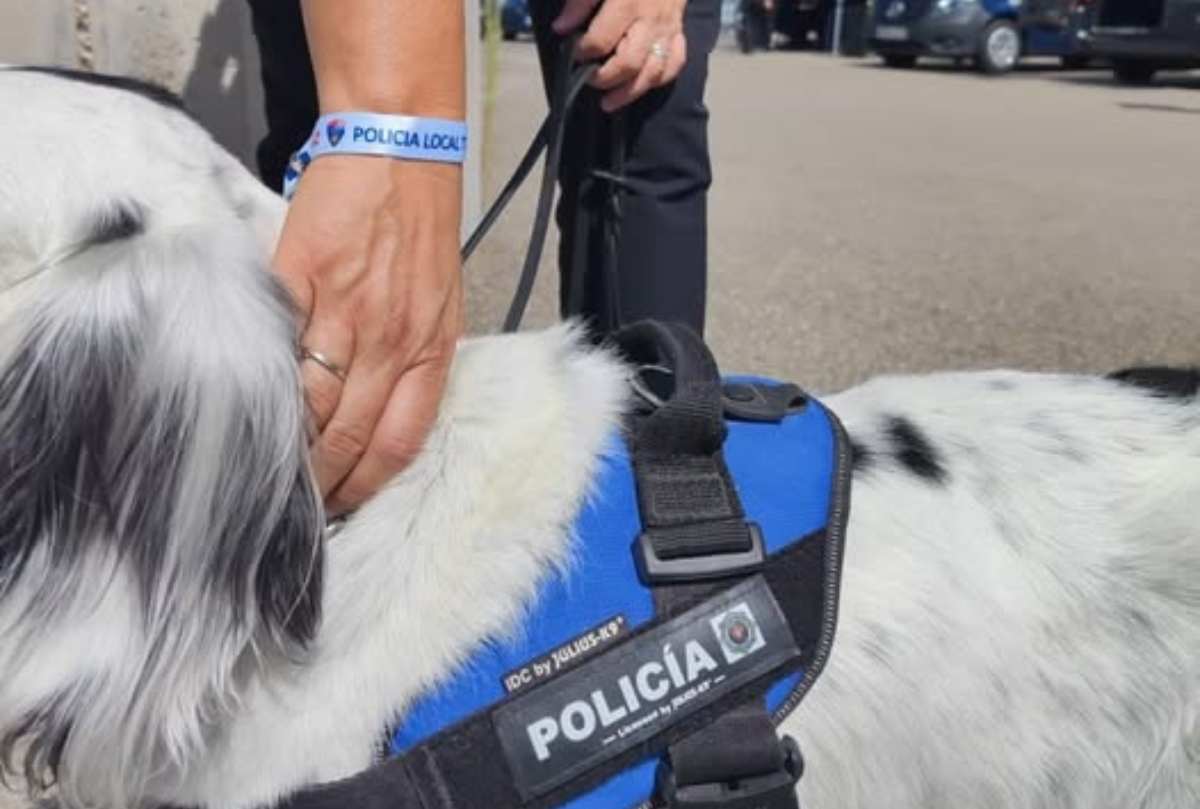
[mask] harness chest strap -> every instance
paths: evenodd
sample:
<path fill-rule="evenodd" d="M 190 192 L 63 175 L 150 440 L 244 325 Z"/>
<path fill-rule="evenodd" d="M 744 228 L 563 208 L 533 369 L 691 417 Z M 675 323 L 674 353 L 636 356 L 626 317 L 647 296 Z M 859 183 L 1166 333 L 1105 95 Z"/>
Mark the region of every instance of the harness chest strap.
<path fill-rule="evenodd" d="M 282 804 L 289 809 L 491 809 L 557 806 L 586 792 L 635 763 L 671 751 L 677 785 L 715 784 L 740 777 L 716 771 L 687 752 L 716 746 L 702 742 L 689 748 L 685 740 L 727 714 L 747 714 L 746 705 L 761 705 L 761 694 L 784 674 L 807 665 L 810 678 L 817 663 L 820 639 L 811 619 L 822 612 L 819 582 L 831 560 L 831 538 L 823 532 L 765 561 L 761 572 L 670 618 L 662 615 L 623 642 L 545 683 L 444 730 L 405 753 L 350 778 L 304 790 Z M 585 729 L 592 729 L 591 741 L 601 746 L 608 734 L 600 732 L 601 713 L 612 716 L 636 702 L 645 703 L 667 689 L 664 704 L 677 704 L 670 719 L 627 731 L 626 737 L 590 756 L 593 746 L 575 749 L 570 763 L 560 767 L 558 753 Z M 761 646 L 734 665 L 728 664 L 713 631 L 732 610 L 738 618 L 750 615 Z M 553 738 L 534 724 L 546 718 L 558 721 L 558 735 Z M 747 738 L 722 731 L 720 748 L 728 752 L 731 739 Z M 539 760 L 535 739 L 541 738 L 550 756 Z M 622 677 L 633 687 L 632 700 L 622 695 Z M 688 693 L 697 683 L 708 683 L 703 694 Z M 565 712 L 574 702 L 589 705 L 594 721 L 581 706 Z M 762 758 L 752 753 L 750 768 L 759 769 Z M 670 646 L 675 658 L 669 661 L 663 647 Z"/>
<path fill-rule="evenodd" d="M 833 637 L 850 464 L 838 462 L 832 515 L 826 527 L 772 555 L 765 555 L 757 527 L 747 522 L 721 452 L 724 433 L 722 390 L 714 362 L 699 338 L 682 328 L 640 323 L 618 335 L 618 345 L 634 363 L 669 367 L 673 389 L 632 419 L 630 445 L 644 530 L 634 547 L 642 580 L 653 589 L 656 617 L 602 651 L 439 732 L 401 754 L 349 779 L 307 789 L 284 802 L 287 809 L 321 809 L 351 805 L 365 809 L 493 809 L 560 806 L 646 759 L 661 758 L 656 800 L 669 806 L 786 809 L 797 806 L 794 787 L 802 766 L 794 741 L 777 737 L 774 725 L 795 706 L 824 666 Z M 802 669 L 804 678 L 776 714 L 768 714 L 763 695 L 783 677 Z M 782 414 L 792 396 L 769 406 Z"/>

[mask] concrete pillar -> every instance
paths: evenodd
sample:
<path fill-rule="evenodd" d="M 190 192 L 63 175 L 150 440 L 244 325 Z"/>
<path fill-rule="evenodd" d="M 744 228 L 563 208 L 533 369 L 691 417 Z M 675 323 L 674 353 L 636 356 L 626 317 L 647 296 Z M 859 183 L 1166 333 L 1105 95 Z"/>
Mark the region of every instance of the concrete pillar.
<path fill-rule="evenodd" d="M 483 133 L 484 110 L 483 103 L 484 65 L 480 10 L 480 0 L 464 0 L 467 43 L 467 83 L 469 143 L 464 178 L 464 239 L 483 213 L 482 165 L 484 140 Z"/>
<path fill-rule="evenodd" d="M 155 4 L 138 0 L 0 0 L 0 63 L 58 65 L 133 76 L 152 81 L 180 94 L 193 114 L 213 133 L 217 140 L 252 168 L 255 146 L 264 131 L 259 65 L 245 0 L 163 0 Z M 465 178 L 465 227 L 472 225 L 481 211 L 482 114 L 482 64 L 478 0 L 465 0 L 468 44 L 468 114 L 471 136 Z"/>

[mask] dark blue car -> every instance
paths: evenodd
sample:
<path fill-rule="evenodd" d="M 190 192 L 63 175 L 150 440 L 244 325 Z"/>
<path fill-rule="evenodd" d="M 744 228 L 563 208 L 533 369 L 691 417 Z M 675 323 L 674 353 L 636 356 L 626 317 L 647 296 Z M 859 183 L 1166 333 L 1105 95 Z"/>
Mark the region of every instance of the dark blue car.
<path fill-rule="evenodd" d="M 1093 41 L 1096 51 L 1111 59 L 1117 79 L 1125 83 L 1148 84 L 1159 70 L 1200 68 L 1200 0 L 1101 0 Z"/>
<path fill-rule="evenodd" d="M 532 23 L 527 0 L 502 0 L 500 11 L 502 37 L 506 40 L 515 40 L 520 34 L 532 32 Z"/>
<path fill-rule="evenodd" d="M 1089 31 L 1092 18 L 1092 0 L 877 0 L 870 46 L 892 67 L 911 67 L 923 56 L 949 57 L 958 60 L 972 60 L 981 71 L 990 74 L 1005 73 L 1015 68 L 1023 55 L 1058 56 L 1068 66 L 1083 66 L 1089 58 Z"/>

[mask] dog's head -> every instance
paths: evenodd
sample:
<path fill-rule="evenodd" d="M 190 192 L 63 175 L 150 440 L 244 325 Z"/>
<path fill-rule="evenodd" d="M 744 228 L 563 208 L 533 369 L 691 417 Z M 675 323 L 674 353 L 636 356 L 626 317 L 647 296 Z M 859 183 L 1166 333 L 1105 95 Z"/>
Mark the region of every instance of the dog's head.
<path fill-rule="evenodd" d="M 295 353 L 294 319 L 288 301 L 267 271 L 268 246 L 281 215 L 279 203 L 263 191 L 183 113 L 135 93 L 32 72 L 0 70 L 0 107 L 23 110 L 20 123 L 0 129 L 0 772 L 17 773 L 37 783 L 55 780 L 68 803 L 133 806 L 147 784 L 186 763 L 236 694 L 239 681 L 264 661 L 300 656 L 317 629 L 320 595 L 322 510 L 305 459 L 305 416 Z"/>

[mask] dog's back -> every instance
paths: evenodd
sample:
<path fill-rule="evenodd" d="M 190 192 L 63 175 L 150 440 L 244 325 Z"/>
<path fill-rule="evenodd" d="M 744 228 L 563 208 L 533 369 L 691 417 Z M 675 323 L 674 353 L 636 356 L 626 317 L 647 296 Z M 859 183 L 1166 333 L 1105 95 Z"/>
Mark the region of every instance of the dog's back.
<path fill-rule="evenodd" d="M 892 807 L 992 807 L 1008 809 L 1167 809 L 1200 805 L 1200 500 L 1200 411 L 1195 372 L 1159 370 L 1126 371 L 1114 380 L 1001 372 L 879 379 L 830 400 L 859 446 L 840 631 L 829 668 L 793 721 L 811 765 L 800 792 L 812 806 L 873 807 L 880 796 Z"/>

